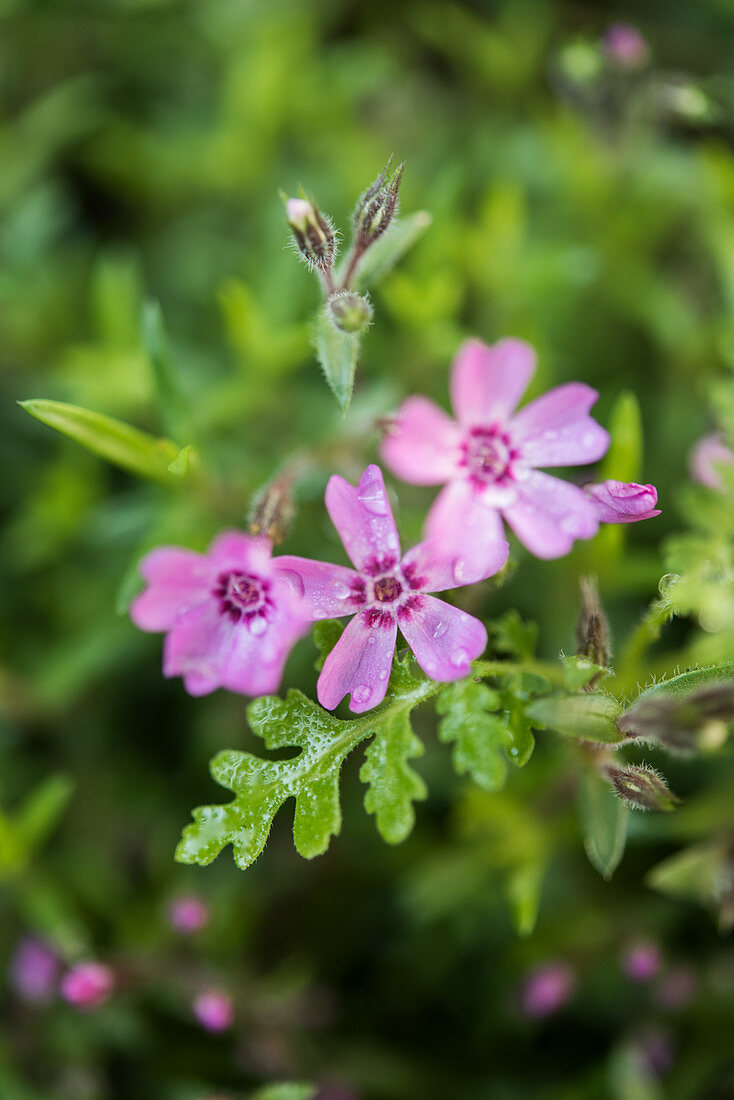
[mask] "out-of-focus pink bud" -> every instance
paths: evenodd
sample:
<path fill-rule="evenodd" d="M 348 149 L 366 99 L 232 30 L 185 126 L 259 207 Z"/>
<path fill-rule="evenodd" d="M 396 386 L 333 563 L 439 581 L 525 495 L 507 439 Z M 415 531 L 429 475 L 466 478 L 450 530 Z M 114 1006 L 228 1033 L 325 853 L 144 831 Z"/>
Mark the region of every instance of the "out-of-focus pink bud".
<path fill-rule="evenodd" d="M 641 941 L 630 946 L 622 954 L 622 970 L 629 979 L 635 982 L 648 982 L 658 973 L 661 963 L 661 958 L 659 950 L 656 945 L 648 941 Z"/>
<path fill-rule="evenodd" d="M 528 1018 L 542 1018 L 554 1014 L 564 1006 L 574 991 L 576 983 L 575 975 L 571 967 L 564 962 L 551 962 L 540 966 L 529 973 L 524 981 L 521 993 L 522 1010 Z"/>
<path fill-rule="evenodd" d="M 721 435 L 717 433 L 713 433 L 701 438 L 691 451 L 689 462 L 690 473 L 693 480 L 709 488 L 722 490 L 724 484 L 717 466 L 734 464 L 734 452 L 725 444 Z"/>
<path fill-rule="evenodd" d="M 174 930 L 186 935 L 190 935 L 205 927 L 209 920 L 210 914 L 209 907 L 203 899 L 196 895 L 186 895 L 173 900 L 168 907 L 168 919 L 171 926 Z"/>
<path fill-rule="evenodd" d="M 647 41 L 638 28 L 630 24 L 620 22 L 610 25 L 603 36 L 603 45 L 606 55 L 619 67 L 632 70 L 642 68 L 649 58 L 650 51 Z"/>
<path fill-rule="evenodd" d="M 67 1002 L 84 1011 L 90 1011 L 98 1007 L 108 999 L 114 988 L 114 974 L 108 966 L 94 961 L 86 961 L 78 964 L 66 972 L 61 980 L 60 993 Z"/>
<path fill-rule="evenodd" d="M 593 503 L 597 520 L 606 523 L 629 523 L 654 517 L 660 514 L 660 510 L 655 507 L 657 503 L 657 492 L 654 486 L 650 484 L 627 483 L 614 480 L 607 480 L 598 484 L 587 484 L 583 489 Z"/>
<path fill-rule="evenodd" d="M 672 969 L 662 978 L 655 991 L 655 999 L 661 1007 L 673 1011 L 682 1009 L 688 1006 L 698 993 L 699 983 L 698 975 L 692 967 L 685 965 L 681 965 Z"/>
<path fill-rule="evenodd" d="M 11 985 L 19 997 L 28 1003 L 41 1004 L 50 1002 L 55 994 L 59 968 L 59 960 L 50 946 L 42 940 L 28 935 L 20 941 L 10 961 L 9 974 Z"/>
<path fill-rule="evenodd" d="M 211 1032 L 223 1032 L 231 1029 L 234 1019 L 234 1010 L 231 998 L 224 992 L 214 989 L 210 989 L 199 994 L 195 999 L 192 1006 L 194 1014 L 199 1023 L 207 1030 Z"/>

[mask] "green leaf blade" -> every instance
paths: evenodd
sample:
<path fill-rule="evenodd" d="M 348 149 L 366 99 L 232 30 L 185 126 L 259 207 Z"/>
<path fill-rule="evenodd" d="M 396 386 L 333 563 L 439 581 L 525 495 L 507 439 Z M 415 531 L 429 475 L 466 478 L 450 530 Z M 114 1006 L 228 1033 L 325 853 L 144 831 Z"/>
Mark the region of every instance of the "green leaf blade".
<path fill-rule="evenodd" d="M 333 393 L 342 414 L 346 414 L 350 405 L 360 345 L 360 336 L 354 333 L 346 333 L 336 329 L 329 321 L 325 309 L 321 309 L 317 317 L 314 334 L 314 344 L 318 360 L 328 384 Z"/>
<path fill-rule="evenodd" d="M 175 439 L 181 440 L 192 437 L 191 411 L 189 402 L 182 388 L 179 373 L 175 363 L 159 303 L 152 301 L 144 305 L 141 316 L 141 334 L 143 344 L 153 375 L 163 429 Z"/>
<path fill-rule="evenodd" d="M 584 775 L 579 792 L 579 809 L 585 849 L 589 860 L 602 877 L 609 881 L 620 862 L 626 845 L 629 811 L 626 805 L 613 793 L 607 780 L 593 770 Z"/>
<path fill-rule="evenodd" d="M 377 284 L 390 272 L 430 226 L 432 222 L 431 215 L 426 211 L 419 211 L 411 215 L 395 220 L 387 231 L 369 248 L 361 262 L 357 275 L 356 284 L 357 289 L 363 289 Z"/>

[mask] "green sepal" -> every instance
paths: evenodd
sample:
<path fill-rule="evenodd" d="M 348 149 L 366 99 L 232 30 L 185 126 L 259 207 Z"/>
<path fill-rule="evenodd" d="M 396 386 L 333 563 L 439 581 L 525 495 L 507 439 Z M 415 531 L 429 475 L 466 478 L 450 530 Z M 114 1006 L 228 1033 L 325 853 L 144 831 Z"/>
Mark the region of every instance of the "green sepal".
<path fill-rule="evenodd" d="M 525 710 L 527 717 L 533 721 L 538 721 L 564 735 L 586 741 L 601 743 L 618 743 L 624 739 L 614 721 L 623 711 L 621 704 L 611 696 L 603 693 L 588 693 L 576 695 L 553 695 L 533 701 Z"/>

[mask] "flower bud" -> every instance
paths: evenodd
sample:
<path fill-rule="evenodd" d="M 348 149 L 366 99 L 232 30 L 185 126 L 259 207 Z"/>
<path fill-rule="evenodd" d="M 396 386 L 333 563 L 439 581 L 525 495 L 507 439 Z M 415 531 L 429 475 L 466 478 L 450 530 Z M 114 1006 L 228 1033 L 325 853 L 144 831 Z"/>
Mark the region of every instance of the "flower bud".
<path fill-rule="evenodd" d="M 346 333 L 363 333 L 372 320 L 372 308 L 369 300 L 366 296 L 347 291 L 340 291 L 333 294 L 328 300 L 327 315 L 330 321 L 335 328 Z"/>
<path fill-rule="evenodd" d="M 283 476 L 267 484 L 255 494 L 250 511 L 249 529 L 252 534 L 266 537 L 275 545 L 282 543 L 286 538 L 295 514 L 295 509 L 291 489 L 291 481 Z"/>
<path fill-rule="evenodd" d="M 670 791 L 663 776 L 650 766 L 644 765 L 630 765 L 624 768 L 609 766 L 604 769 L 611 781 L 615 792 L 630 808 L 643 811 L 671 812 L 680 799 Z"/>
<path fill-rule="evenodd" d="M 214 1033 L 227 1031 L 231 1028 L 234 1020 L 234 1011 L 231 999 L 227 994 L 219 990 L 213 989 L 203 992 L 196 997 L 192 1005 L 194 1014 L 199 1023 L 207 1030 Z"/>
<path fill-rule="evenodd" d="M 655 507 L 657 500 L 657 492 L 654 486 L 649 484 L 626 483 L 610 479 L 599 484 L 589 484 L 584 487 L 584 491 L 593 504 L 597 519 L 601 522 L 610 523 L 629 523 L 654 517 L 660 514 L 660 510 Z"/>
<path fill-rule="evenodd" d="M 724 486 L 719 469 L 721 465 L 734 465 L 734 452 L 725 444 L 721 435 L 717 433 L 713 433 L 701 438 L 694 447 L 690 455 L 689 466 L 692 479 L 708 488 L 722 490 Z"/>
<path fill-rule="evenodd" d="M 208 923 L 210 914 L 209 909 L 205 901 L 197 895 L 187 895 L 176 898 L 172 901 L 168 909 L 168 918 L 170 926 L 176 931 L 186 935 L 192 934 L 200 930 Z"/>
<path fill-rule="evenodd" d="M 616 720 L 619 730 L 629 738 L 655 741 L 670 750 L 685 753 L 714 750 L 724 743 L 727 736 L 727 723 L 734 720 L 734 685 L 722 683 L 703 687 L 683 698 L 656 693 L 641 697 Z"/>
<path fill-rule="evenodd" d="M 389 226 L 397 208 L 398 194 L 405 163 L 399 164 L 392 176 L 388 176 L 392 156 L 383 170 L 374 182 L 363 194 L 357 204 L 353 217 L 355 229 L 355 243 L 359 251 L 363 251 L 383 234 Z"/>
<path fill-rule="evenodd" d="M 569 965 L 563 961 L 547 963 L 538 967 L 527 975 L 523 984 L 521 995 L 521 1002 L 524 1015 L 531 1018 L 543 1018 L 554 1014 L 562 1008 L 572 995 L 576 983 L 575 974 Z"/>
<path fill-rule="evenodd" d="M 649 47 L 647 41 L 638 28 L 630 24 L 622 23 L 615 23 L 609 26 L 603 37 L 603 45 L 606 55 L 620 68 L 628 70 L 636 70 L 642 68 L 649 59 Z"/>
<path fill-rule="evenodd" d="M 69 1003 L 83 1011 L 91 1011 L 103 1004 L 109 998 L 114 986 L 114 976 L 112 970 L 103 964 L 92 961 L 84 961 L 71 968 L 62 978 L 60 989 L 62 997 Z"/>
<path fill-rule="evenodd" d="M 321 271 L 328 271 L 332 268 L 336 251 L 336 235 L 330 219 L 320 213 L 314 204 L 306 198 L 288 198 L 282 194 L 285 204 L 287 221 L 293 233 L 294 240 L 301 257 L 310 269 L 316 268 Z"/>
<path fill-rule="evenodd" d="M 578 655 L 587 658 L 594 664 L 602 668 L 608 668 L 610 659 L 609 632 L 606 617 L 601 607 L 596 580 L 592 577 L 581 577 L 580 582 L 582 607 L 577 624 Z"/>
<path fill-rule="evenodd" d="M 27 935 L 19 943 L 11 959 L 9 973 L 10 981 L 18 996 L 27 1003 L 42 1004 L 50 1001 L 55 993 L 59 967 L 59 961 L 54 951 L 43 940 Z"/>

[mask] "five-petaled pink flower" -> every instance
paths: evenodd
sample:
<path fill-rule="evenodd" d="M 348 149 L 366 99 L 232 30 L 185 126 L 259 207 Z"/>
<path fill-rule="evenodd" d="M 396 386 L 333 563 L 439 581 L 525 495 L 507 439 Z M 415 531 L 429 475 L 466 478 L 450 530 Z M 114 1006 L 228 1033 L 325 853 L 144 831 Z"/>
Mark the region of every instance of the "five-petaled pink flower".
<path fill-rule="evenodd" d="M 616 480 L 607 480 L 601 483 L 585 485 L 584 490 L 594 506 L 598 521 L 606 523 L 629 523 L 651 518 L 660 514 L 660 510 L 656 508 L 657 500 L 657 491 L 653 485 L 621 482 Z"/>
<path fill-rule="evenodd" d="M 503 535 L 502 516 L 522 543 L 539 558 L 554 559 L 568 552 L 575 539 L 592 537 L 599 527 L 595 506 L 581 488 L 540 471 L 539 467 L 586 465 L 597 461 L 608 449 L 609 434 L 587 414 L 597 398 L 597 392 L 583 383 L 569 383 L 557 387 L 515 412 L 516 406 L 534 373 L 536 357 L 532 347 L 518 339 L 504 339 L 491 347 L 473 338 L 461 347 L 453 365 L 450 387 L 456 421 L 426 397 L 409 397 L 399 409 L 390 432 L 383 441 L 381 454 L 391 470 L 405 481 L 429 486 L 447 483 L 432 505 L 426 524 L 426 535 L 466 551 L 465 578 L 472 581 Z"/>
<path fill-rule="evenodd" d="M 426 593 L 448 590 L 464 583 L 461 560 L 439 553 L 436 543 L 425 541 L 401 556 L 400 545 L 381 470 L 372 464 L 365 470 L 356 488 L 337 475 L 331 477 L 326 488 L 326 508 L 356 569 L 293 556 L 278 557 L 275 567 L 286 572 L 315 619 L 355 615 L 327 658 L 318 681 L 318 699 L 323 706 L 332 710 L 348 692 L 352 712 L 364 712 L 383 700 L 386 690 L 399 626 L 423 671 L 434 680 L 449 681 L 469 674 L 471 661 L 483 651 L 488 640 L 484 626 L 477 619 Z M 508 544 L 499 536 L 485 556 L 483 577 L 500 570 L 508 555 Z"/>
<path fill-rule="evenodd" d="M 291 587 L 274 567 L 270 540 L 230 530 L 217 537 L 205 555 L 179 547 L 158 547 L 143 559 L 140 569 L 149 586 L 133 603 L 130 610 L 132 620 L 142 630 L 167 633 L 164 648 L 163 672 L 167 677 L 182 676 L 188 693 L 199 696 L 220 688 L 255 696 L 277 691 L 289 651 L 307 629 L 308 616 Z"/>

